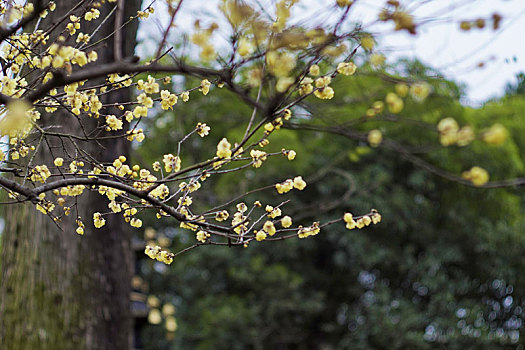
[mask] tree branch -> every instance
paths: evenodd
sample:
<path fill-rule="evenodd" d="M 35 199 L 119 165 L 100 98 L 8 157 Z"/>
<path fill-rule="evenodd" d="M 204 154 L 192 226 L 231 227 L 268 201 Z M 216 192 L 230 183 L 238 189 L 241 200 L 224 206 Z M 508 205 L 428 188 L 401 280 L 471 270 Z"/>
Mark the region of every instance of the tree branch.
<path fill-rule="evenodd" d="M 467 186 L 479 188 L 495 188 L 517 186 L 525 186 L 525 177 L 489 182 L 481 186 L 475 186 L 472 182 L 452 173 L 433 165 L 412 153 L 404 146 L 392 140 L 384 139 L 378 147 L 381 147 L 399 153 L 402 157 L 415 165 L 447 180 L 463 184 Z M 367 142 L 367 134 L 348 129 L 344 129 L 336 127 L 327 127 L 303 124 L 287 124 L 283 127 L 296 130 L 319 131 L 340 135 L 355 140 L 363 141 Z"/>
<path fill-rule="evenodd" d="M 0 43 L 3 43 L 6 39 L 17 31 L 21 28 L 25 26 L 35 19 L 35 18 L 39 16 L 42 11 L 48 7 L 43 6 L 43 0 L 36 0 L 34 4 L 34 10 L 29 16 L 25 17 L 20 21 L 14 25 L 8 28 L 0 28 Z"/>

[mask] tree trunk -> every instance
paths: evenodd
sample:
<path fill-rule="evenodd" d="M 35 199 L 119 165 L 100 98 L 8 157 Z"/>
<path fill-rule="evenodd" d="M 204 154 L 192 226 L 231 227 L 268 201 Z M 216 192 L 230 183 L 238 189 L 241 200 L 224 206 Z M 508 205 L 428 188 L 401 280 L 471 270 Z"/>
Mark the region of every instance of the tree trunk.
<path fill-rule="evenodd" d="M 75 234 L 77 213 L 73 207 L 70 217 L 60 223 L 63 231 L 48 217 L 36 211 L 31 203 L 8 206 L 5 215 L 6 226 L 2 236 L 0 299 L 0 348 L 12 350 L 23 349 L 130 349 L 132 323 L 129 298 L 131 290 L 130 282 L 133 272 L 131 244 L 131 228 L 118 216 L 109 217 L 102 229 L 95 229 L 92 223 L 92 214 L 97 211 L 106 212 L 108 202 L 105 197 L 90 192 L 78 197 L 78 213 L 86 225 L 84 237 Z M 100 162 L 111 162 L 117 157 L 128 153 L 129 142 L 121 139 L 103 141 L 103 147 L 87 143 L 79 145 Z M 65 133 L 79 133 L 78 124 L 72 116 L 56 113 L 52 116 L 42 114 L 43 126 L 53 125 Z M 137 21 L 123 29 L 122 58 L 133 55 L 136 39 Z M 113 62 L 113 36 L 97 49 L 100 63 Z M 34 164 L 52 164 L 53 157 L 62 156 L 59 150 L 52 155 L 47 147 L 37 154 Z M 70 2 L 58 1 L 56 11 L 45 21 L 49 24 L 61 17 L 73 6 Z M 115 13 L 92 39 L 92 43 L 114 31 Z M 105 95 L 104 103 L 129 100 L 130 91 L 122 90 Z M 124 21 L 137 11 L 140 5 L 140 0 L 127 0 L 125 4 Z M 106 2 L 101 9 L 101 18 L 105 16 L 115 4 Z M 63 147 L 59 139 L 50 139 L 50 147 Z M 84 23 L 81 31 L 89 33 Z"/>

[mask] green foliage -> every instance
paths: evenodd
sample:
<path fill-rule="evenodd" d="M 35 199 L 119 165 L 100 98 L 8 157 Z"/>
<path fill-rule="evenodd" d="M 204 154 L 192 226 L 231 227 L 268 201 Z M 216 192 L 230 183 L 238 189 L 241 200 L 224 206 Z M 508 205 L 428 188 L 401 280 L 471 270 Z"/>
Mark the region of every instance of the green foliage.
<path fill-rule="evenodd" d="M 510 83 L 506 86 L 505 90 L 507 95 L 523 95 L 525 92 L 525 73 L 521 72 L 517 74 L 516 75 L 516 80 L 517 80 L 515 84 Z"/>
<path fill-rule="evenodd" d="M 468 187 L 442 179 L 404 159 L 399 152 L 383 148 L 371 149 L 359 136 L 352 139 L 323 132 L 283 130 L 270 137 L 269 150 L 276 145 L 296 150 L 299 156 L 293 162 L 272 158 L 256 173 L 249 169 L 216 182 L 205 183 L 208 203 L 231 198 L 253 188 L 248 186 L 265 186 L 297 174 L 304 175 L 309 185 L 305 191 L 293 194 L 283 210 L 305 226 L 315 220 L 327 221 L 346 211 L 361 213 L 376 207 L 383 216 L 383 223 L 361 230 L 346 231 L 342 225 L 330 226 L 314 238 L 256 245 L 247 248 L 201 247 L 177 258 L 170 268 L 155 272 L 155 262 L 143 260 L 142 269 L 151 293 L 176 304 L 179 327 L 172 343 L 161 339 L 160 326 L 148 326 L 143 333 L 151 349 L 253 349 L 346 349 L 465 348 L 488 349 L 512 347 L 524 341 L 521 337 L 525 284 L 523 277 L 525 240 L 524 197 L 522 189 L 513 188 L 488 190 Z M 504 179 L 523 174 L 525 145 L 522 137 L 525 127 L 520 114 L 525 105 L 522 97 L 509 97 L 478 109 L 466 108 L 459 104 L 460 88 L 438 77 L 430 80 L 433 92 L 424 105 L 407 97 L 404 110 L 399 117 L 385 114 L 371 120 L 363 117 L 371 101 L 382 99 L 395 85 L 367 72 L 355 77 L 338 79 L 334 84 L 336 96 L 332 104 L 313 100 L 295 111 L 295 126 L 314 125 L 318 127 L 347 123 L 354 132 L 365 134 L 371 129 L 380 128 L 385 136 L 410 149 L 423 150 L 417 154 L 429 164 L 458 173 L 475 165 L 486 167 L 494 179 Z M 203 160 L 212 155 L 220 134 L 239 139 L 244 132 L 243 123 L 252 111 L 243 109 L 228 93 L 216 89 L 210 98 L 192 104 L 178 106 L 148 130 L 160 136 L 149 139 L 140 151 L 142 159 L 152 162 L 148 155 L 172 151 L 177 147 L 165 133 L 185 134 L 196 124 L 200 113 L 205 113 L 213 130 L 208 139 L 189 141 L 182 159 Z M 478 140 L 466 147 L 441 148 L 435 126 L 439 120 L 452 115 L 461 125 L 470 124 L 479 132 L 498 120 L 510 130 L 511 138 L 502 146 L 489 146 Z M 161 227 L 152 218 L 148 223 L 172 240 L 172 250 L 182 249 L 195 241 L 193 234 L 171 227 Z M 426 80 L 430 71 L 418 63 L 400 62 L 397 75 L 409 71 Z M 281 199 L 273 190 L 263 193 L 265 204 L 278 204 Z"/>

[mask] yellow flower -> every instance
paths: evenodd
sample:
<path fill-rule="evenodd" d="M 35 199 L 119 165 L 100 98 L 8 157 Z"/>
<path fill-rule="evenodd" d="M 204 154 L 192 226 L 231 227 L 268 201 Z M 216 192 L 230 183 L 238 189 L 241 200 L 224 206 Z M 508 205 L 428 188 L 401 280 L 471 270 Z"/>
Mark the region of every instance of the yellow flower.
<path fill-rule="evenodd" d="M 159 84 L 157 83 L 156 82 L 154 77 L 150 76 L 148 76 L 148 81 L 141 84 L 137 84 L 139 85 L 139 89 L 143 90 L 148 94 L 152 94 L 160 92 L 159 91 Z"/>
<path fill-rule="evenodd" d="M 319 222 L 314 222 L 311 226 L 307 227 L 303 227 L 299 226 L 298 235 L 299 238 L 305 238 L 310 236 L 317 235 L 320 231 Z"/>
<path fill-rule="evenodd" d="M 469 170 L 462 173 L 462 177 L 467 180 L 471 181 L 475 186 L 481 186 L 485 184 L 489 181 L 489 176 L 488 172 L 484 169 L 480 167 L 476 166 L 474 166 Z"/>
<path fill-rule="evenodd" d="M 59 157 L 57 158 L 55 158 L 54 162 L 53 160 L 53 164 L 55 164 L 55 166 L 62 166 L 63 163 L 64 165 L 64 159 Z"/>
<path fill-rule="evenodd" d="M 267 153 L 263 151 L 257 150 L 252 149 L 250 152 L 250 156 L 252 157 L 253 165 L 254 168 L 258 168 L 262 165 L 263 161 L 267 159 Z"/>
<path fill-rule="evenodd" d="M 355 221 L 354 220 L 350 220 L 352 221 L 346 223 L 346 228 L 349 230 L 351 230 L 358 226 L 357 225 Z"/>
<path fill-rule="evenodd" d="M 368 134 L 368 140 L 369 144 L 373 147 L 376 147 L 381 143 L 383 138 L 380 130 L 374 129 L 376 130 L 371 130 Z"/>
<path fill-rule="evenodd" d="M 210 236 L 210 234 L 204 231 L 200 230 L 196 233 L 196 240 L 200 242 L 205 243 L 206 241 Z"/>
<path fill-rule="evenodd" d="M 249 40 L 245 38 L 241 38 L 238 45 L 238 49 L 237 52 L 243 57 L 245 57 L 249 55 L 254 52 L 255 48 L 254 44 Z"/>
<path fill-rule="evenodd" d="M 313 91 L 313 84 L 312 86 L 313 81 L 311 78 L 307 77 L 300 82 L 299 91 L 299 93 L 301 96 L 309 94 Z"/>
<path fill-rule="evenodd" d="M 381 222 L 382 218 L 380 214 L 374 209 L 372 209 L 373 214 L 372 214 L 371 218 L 373 223 L 376 224 L 380 222 Z"/>
<path fill-rule="evenodd" d="M 437 128 L 439 132 L 444 133 L 453 132 L 457 132 L 459 128 L 459 126 L 455 119 L 449 117 L 443 119 L 438 123 Z"/>
<path fill-rule="evenodd" d="M 173 304 L 167 303 L 163 305 L 162 309 L 162 313 L 167 316 L 174 315 L 175 313 L 175 307 Z"/>
<path fill-rule="evenodd" d="M 334 91 L 332 87 L 328 86 L 314 91 L 314 94 L 315 96 L 320 99 L 332 99 L 334 95 Z"/>
<path fill-rule="evenodd" d="M 301 176 L 298 176 L 293 179 L 293 187 L 299 190 L 303 190 L 307 185 L 305 181 L 303 180 Z"/>
<path fill-rule="evenodd" d="M 258 241 L 262 241 L 266 239 L 267 235 L 265 231 L 264 231 L 261 230 L 256 233 L 256 240 Z"/>
<path fill-rule="evenodd" d="M 285 182 L 276 184 L 275 187 L 279 194 L 281 194 L 289 192 L 294 186 L 294 181 L 290 179 L 287 179 Z"/>
<path fill-rule="evenodd" d="M 220 221 L 224 221 L 228 219 L 229 215 L 228 211 L 227 210 L 223 210 L 221 211 L 216 213 L 215 219 L 220 222 Z"/>
<path fill-rule="evenodd" d="M 159 324 L 162 322 L 162 318 L 160 310 L 156 309 L 151 309 L 148 314 L 148 322 L 155 325 Z"/>
<path fill-rule="evenodd" d="M 171 154 L 166 154 L 163 156 L 163 160 L 165 171 L 169 173 L 170 172 L 172 171 L 177 172 L 180 170 L 181 166 L 181 161 L 180 157 L 174 155 L 170 153 Z"/>
<path fill-rule="evenodd" d="M 275 51 L 271 51 L 266 54 L 266 59 L 268 66 L 269 71 L 276 77 L 284 77 L 289 75 L 289 73 L 293 70 L 296 65 L 296 57 L 288 53 L 279 53 Z"/>
<path fill-rule="evenodd" d="M 199 90 L 200 91 L 204 94 L 202 95 L 207 95 L 209 91 L 211 84 L 207 79 L 205 79 L 201 81 L 201 86 Z"/>
<path fill-rule="evenodd" d="M 350 62 L 340 62 L 337 67 L 337 71 L 341 74 L 348 76 L 354 74 L 357 68 L 357 67 L 354 63 Z"/>
<path fill-rule="evenodd" d="M 89 42 L 90 38 L 91 37 L 87 34 L 83 33 L 79 33 L 77 36 L 76 42 L 78 43 L 82 42 L 87 44 Z M 86 56 L 86 60 L 87 62 L 87 58 Z M 85 53 L 84 54 L 85 56 Z"/>
<path fill-rule="evenodd" d="M 152 98 L 149 97 L 145 94 L 147 93 L 142 93 L 137 97 L 137 101 L 141 104 L 145 106 L 146 108 L 150 108 L 153 106 L 153 102 Z"/>
<path fill-rule="evenodd" d="M 456 141 L 458 146 L 465 146 L 469 144 L 475 139 L 475 135 L 473 130 L 472 127 L 468 126 L 463 126 L 457 133 L 457 141 Z"/>
<path fill-rule="evenodd" d="M 292 220 L 290 216 L 285 216 L 281 219 L 281 223 L 282 227 L 287 228 L 291 226 L 292 224 Z"/>
<path fill-rule="evenodd" d="M 352 0 L 336 0 L 337 4 L 339 7 L 343 7 L 352 5 L 354 1 Z"/>
<path fill-rule="evenodd" d="M 175 317 L 171 316 L 168 316 L 165 321 L 165 327 L 168 332 L 174 332 L 176 331 L 178 327 Z"/>
<path fill-rule="evenodd" d="M 248 209 L 247 205 L 243 202 L 242 202 L 236 205 L 237 210 L 241 213 L 243 213 L 247 211 Z"/>
<path fill-rule="evenodd" d="M 43 214 L 47 214 L 55 209 L 55 205 L 50 202 L 45 203 L 47 202 L 42 201 L 42 202 L 36 204 L 36 209 L 42 213 Z"/>
<path fill-rule="evenodd" d="M 373 37 L 369 35 L 365 35 L 361 40 L 361 46 L 366 50 L 371 50 L 374 48 L 375 44 L 375 42 Z"/>
<path fill-rule="evenodd" d="M 158 297 L 157 297 L 153 295 L 149 295 L 147 298 L 146 302 L 149 307 L 152 308 L 159 308 L 161 303 Z M 145 252 L 145 254 L 148 249 L 152 250 L 156 250 L 158 247 L 158 251 L 160 254 L 161 247 L 157 246 L 153 247 L 149 246 L 146 246 Z M 156 255 L 156 254 L 152 257 L 150 258 L 155 259 Z"/>
<path fill-rule="evenodd" d="M 127 138 L 129 141 L 133 141 L 133 139 L 135 139 L 139 142 L 142 142 L 145 138 L 145 136 L 143 132 L 143 129 L 138 129 L 132 132 L 131 130 L 130 130 L 126 132 L 128 134 Z"/>
<path fill-rule="evenodd" d="M 289 109 L 285 109 L 283 112 L 283 119 L 286 120 L 290 120 L 292 116 L 292 111 Z"/>
<path fill-rule="evenodd" d="M 30 178 L 33 181 L 38 181 L 44 183 L 51 175 L 51 173 L 46 165 L 38 165 L 32 170 L 32 174 Z"/>
<path fill-rule="evenodd" d="M 13 136 L 16 134 L 24 132 L 30 128 L 31 126 L 29 119 L 26 116 L 31 107 L 29 103 L 24 100 L 13 100 L 7 104 L 7 113 L 5 117 L 1 120 L 0 125 L 0 129 L 3 134 L 8 134 Z M 6 90 L 5 85 L 2 92 L 9 94 L 4 90 Z M 7 82 L 14 82 L 14 80 L 8 80 Z M 4 85 L 6 83 L 3 81 Z"/>
<path fill-rule="evenodd" d="M 322 76 L 324 77 L 317 78 L 315 81 L 315 87 L 317 88 L 321 88 L 325 87 L 329 85 L 331 81 L 331 77 L 329 76 Z"/>
<path fill-rule="evenodd" d="M 414 23 L 413 16 L 405 11 L 401 11 L 397 10 L 393 15 L 393 19 L 395 23 L 395 30 L 398 31 L 402 30 L 406 30 L 411 34 L 416 34 L 416 26 Z"/>
<path fill-rule="evenodd" d="M 508 132 L 506 128 L 502 125 L 498 123 L 496 123 L 491 126 L 489 130 L 486 131 L 483 135 L 483 141 L 489 144 L 496 145 L 500 145 L 504 143 L 508 136 Z"/>
<path fill-rule="evenodd" d="M 101 214 L 99 212 L 95 212 L 93 215 L 94 225 L 96 228 L 100 228 L 105 225 L 105 219 L 103 219 Z"/>
<path fill-rule="evenodd" d="M 437 128 L 440 134 L 440 141 L 443 146 L 447 146 L 455 144 L 457 142 L 458 136 L 459 126 L 455 119 L 451 118 L 452 117 L 448 117 L 443 119 L 438 123 Z"/>
<path fill-rule="evenodd" d="M 162 184 L 161 184 L 152 191 L 150 193 L 151 196 L 155 198 L 165 199 L 169 194 L 169 189 L 166 185 Z"/>
<path fill-rule="evenodd" d="M 266 221 L 263 226 L 263 230 L 271 236 L 272 236 L 276 233 L 276 229 L 272 221 Z"/>
<path fill-rule="evenodd" d="M 461 21 L 460 24 L 460 29 L 464 31 L 469 31 L 472 27 L 472 23 L 468 21 Z"/>
<path fill-rule="evenodd" d="M 404 97 L 408 94 L 409 90 L 409 88 L 407 84 L 403 83 L 397 83 L 395 87 L 395 91 L 399 96 Z"/>
<path fill-rule="evenodd" d="M 196 224 L 191 223 L 181 222 L 180 225 L 181 229 L 182 228 L 188 229 L 193 231 L 197 231 L 198 227 Z"/>
<path fill-rule="evenodd" d="M 201 138 L 206 136 L 209 135 L 209 131 L 212 129 L 209 126 L 204 123 L 201 123 L 199 122 L 196 127 L 197 132 Z"/>
<path fill-rule="evenodd" d="M 382 112 L 383 112 L 384 108 L 385 105 L 383 101 L 375 101 L 372 105 L 372 116 L 374 116 Z"/>
<path fill-rule="evenodd" d="M 216 153 L 217 157 L 222 158 L 227 158 L 231 157 L 232 152 L 231 151 L 231 145 L 226 138 L 223 138 L 219 143 L 217 146 L 217 151 Z"/>
<path fill-rule="evenodd" d="M 411 85 L 410 89 L 410 93 L 413 98 L 417 101 L 423 101 L 429 95 L 430 91 L 430 85 L 424 82 L 419 82 L 421 83 L 415 83 Z"/>
<path fill-rule="evenodd" d="M 141 220 L 136 218 L 132 218 L 130 222 L 130 225 L 133 227 L 140 228 L 142 226 L 142 222 Z"/>
<path fill-rule="evenodd" d="M 264 128 L 266 132 L 267 133 L 271 133 L 274 129 L 274 125 L 271 123 L 266 123 L 264 126 Z"/>
<path fill-rule="evenodd" d="M 379 67 L 383 65 L 385 62 L 386 58 L 384 55 L 380 54 L 372 54 L 370 57 L 370 64 L 375 67 Z"/>
<path fill-rule="evenodd" d="M 344 220 L 346 224 L 346 228 L 350 230 L 354 229 L 356 227 L 356 223 L 353 218 L 353 215 L 350 213 L 345 213 L 343 217 L 343 221 Z"/>
<path fill-rule="evenodd" d="M 119 205 L 116 201 L 112 200 L 109 204 L 108 207 L 115 213 L 121 212 L 122 209 L 121 208 L 120 203 Z"/>
<path fill-rule="evenodd" d="M 157 255 L 160 253 L 161 249 L 161 247 L 159 246 L 151 247 L 153 246 L 147 245 L 144 252 L 146 255 L 152 259 L 156 259 Z"/>
<path fill-rule="evenodd" d="M 247 81 L 250 86 L 255 87 L 259 86 L 261 82 L 263 73 L 261 69 L 259 68 L 255 68 L 250 70 L 246 73 L 247 77 Z"/>
<path fill-rule="evenodd" d="M 314 64 L 315 65 L 311 65 L 309 69 L 309 74 L 313 76 L 317 76 L 320 75 L 320 69 L 318 65 Z"/>
<path fill-rule="evenodd" d="M 108 115 L 106 118 L 106 124 L 107 124 L 109 129 L 112 130 L 119 130 L 123 128 L 123 122 L 120 120 L 114 115 Z"/>
<path fill-rule="evenodd" d="M 279 208 L 274 208 L 270 206 L 267 206 L 266 209 L 267 212 L 269 212 L 268 217 L 272 218 L 273 219 L 282 215 L 281 209 Z M 272 208 L 269 210 L 267 209 Z"/>
<path fill-rule="evenodd" d="M 178 200 L 178 204 L 181 206 L 190 206 L 192 203 L 192 198 L 189 196 L 183 196 L 185 197 L 180 197 Z"/>
<path fill-rule="evenodd" d="M 404 102 L 403 101 L 396 93 L 391 92 L 386 95 L 386 96 L 385 100 L 391 113 L 397 114 L 397 113 L 401 112 L 404 106 Z"/>
<path fill-rule="evenodd" d="M 166 264 L 171 264 L 173 261 L 174 254 L 173 256 L 173 254 L 168 252 L 168 251 L 163 250 L 162 252 L 161 250 L 160 256 L 157 256 L 157 260 Z"/>
<path fill-rule="evenodd" d="M 87 11 L 84 17 L 84 18 L 86 21 L 90 21 L 98 18 L 100 14 L 100 11 L 97 9 L 92 8 L 88 13 Z"/>
<path fill-rule="evenodd" d="M 291 77 L 279 77 L 279 78 L 276 84 L 276 90 L 279 92 L 283 92 L 287 91 L 290 87 L 295 81 L 295 79 Z"/>

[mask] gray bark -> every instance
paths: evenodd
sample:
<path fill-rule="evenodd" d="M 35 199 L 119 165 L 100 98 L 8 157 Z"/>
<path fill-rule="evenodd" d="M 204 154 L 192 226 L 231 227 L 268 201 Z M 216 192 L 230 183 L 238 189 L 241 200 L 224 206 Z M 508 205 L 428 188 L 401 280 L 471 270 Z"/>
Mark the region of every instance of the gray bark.
<path fill-rule="evenodd" d="M 78 200 L 78 212 L 86 225 L 84 237 L 77 235 L 74 209 L 68 219 L 61 222 L 62 232 L 50 218 L 40 213 L 30 203 L 9 206 L 5 212 L 6 227 L 2 235 L 2 244 L 0 294 L 0 348 L 12 350 L 23 349 L 130 349 L 132 322 L 130 311 L 129 295 L 131 291 L 130 282 L 133 272 L 133 260 L 131 248 L 131 227 L 117 216 L 109 218 L 103 228 L 97 230 L 92 223 L 92 213 L 107 211 L 107 199 L 95 193 L 84 193 Z M 78 144 L 100 162 L 110 162 L 120 155 L 128 155 L 130 142 L 121 139 L 102 142 L 102 146 L 87 143 Z M 62 133 L 79 133 L 79 124 L 72 116 L 56 113 L 52 116 L 43 114 L 42 121 L 44 126 L 57 125 Z M 123 29 L 123 57 L 132 56 L 135 47 L 137 26 L 135 22 Z M 39 153 L 34 164 L 52 164 L 52 158 L 63 155 L 59 150 L 62 146 L 59 139 L 50 139 L 50 145 L 54 152 L 52 157 L 47 146 Z M 113 62 L 113 39 L 109 39 L 98 49 L 99 63 Z M 75 3 L 68 1 L 57 1 L 57 9 L 46 21 L 52 23 L 65 14 Z M 115 93 L 105 95 L 103 103 L 129 100 L 129 91 L 122 90 Z M 135 0 L 126 0 L 124 21 L 137 11 L 141 1 Z M 97 37 L 104 37 L 114 30 L 114 15 L 100 31 Z M 103 18 L 114 4 L 106 3 L 101 10 Z"/>

